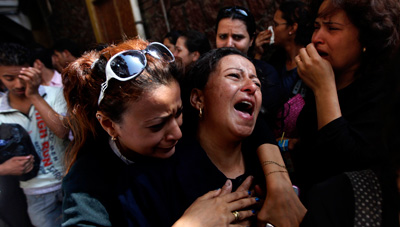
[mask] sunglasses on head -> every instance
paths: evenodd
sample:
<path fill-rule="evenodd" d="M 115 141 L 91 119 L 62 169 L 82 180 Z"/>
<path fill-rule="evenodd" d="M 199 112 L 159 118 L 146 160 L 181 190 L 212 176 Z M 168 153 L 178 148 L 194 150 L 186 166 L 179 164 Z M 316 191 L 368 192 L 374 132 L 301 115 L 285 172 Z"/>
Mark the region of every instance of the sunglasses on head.
<path fill-rule="evenodd" d="M 118 53 L 110 58 L 107 63 L 105 72 L 106 76 L 106 81 L 101 84 L 101 89 L 98 101 L 98 106 L 104 97 L 104 93 L 108 86 L 109 80 L 113 78 L 121 81 L 125 81 L 130 80 L 135 78 L 141 74 L 145 68 L 147 64 L 147 59 L 145 55 L 148 54 L 154 58 L 169 63 L 174 62 L 175 58 L 168 48 L 162 44 L 157 42 L 152 42 L 143 50 L 126 50 Z"/>
<path fill-rule="evenodd" d="M 237 13 L 245 17 L 248 17 L 248 13 L 243 9 L 238 8 L 235 6 L 233 7 L 231 7 L 224 9 L 224 13 Z"/>

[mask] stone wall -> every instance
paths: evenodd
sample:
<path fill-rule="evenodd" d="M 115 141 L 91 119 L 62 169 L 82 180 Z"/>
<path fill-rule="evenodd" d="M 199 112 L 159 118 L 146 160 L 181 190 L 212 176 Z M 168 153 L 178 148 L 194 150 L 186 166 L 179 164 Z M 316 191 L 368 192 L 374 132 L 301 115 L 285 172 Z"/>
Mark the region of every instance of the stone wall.
<path fill-rule="evenodd" d="M 164 0 L 165 7 L 169 24 L 171 30 L 187 30 L 191 29 L 201 31 L 207 34 L 213 46 L 215 46 L 215 23 L 218 11 L 222 7 L 235 5 L 247 8 L 252 12 L 256 20 L 259 29 L 266 29 L 271 22 L 276 6 L 276 0 L 191 0 Z M 139 4 L 141 8 L 142 16 L 146 32 L 147 38 L 156 41 L 162 41 L 163 36 L 167 33 L 167 28 L 163 13 L 161 0 L 139 0 Z"/>

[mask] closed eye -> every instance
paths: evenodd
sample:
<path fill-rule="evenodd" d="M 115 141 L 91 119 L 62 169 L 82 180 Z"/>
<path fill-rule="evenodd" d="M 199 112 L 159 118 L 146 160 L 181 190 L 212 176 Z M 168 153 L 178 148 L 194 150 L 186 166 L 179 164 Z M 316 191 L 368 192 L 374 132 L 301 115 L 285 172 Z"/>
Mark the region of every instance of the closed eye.
<path fill-rule="evenodd" d="M 230 73 L 232 74 L 228 74 L 228 77 L 238 78 L 236 79 L 240 78 L 240 75 L 236 73 Z"/>
<path fill-rule="evenodd" d="M 148 127 L 151 131 L 156 132 L 161 130 L 164 126 L 166 122 L 167 121 L 162 121 L 161 123 L 153 125 Z"/>
<path fill-rule="evenodd" d="M 182 105 L 178 110 L 176 114 L 175 113 L 175 118 L 178 118 L 182 115 L 183 107 Z"/>

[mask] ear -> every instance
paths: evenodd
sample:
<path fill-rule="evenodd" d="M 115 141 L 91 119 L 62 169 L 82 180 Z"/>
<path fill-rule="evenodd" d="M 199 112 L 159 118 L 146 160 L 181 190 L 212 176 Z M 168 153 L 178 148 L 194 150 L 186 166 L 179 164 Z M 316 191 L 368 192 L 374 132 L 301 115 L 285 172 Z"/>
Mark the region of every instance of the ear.
<path fill-rule="evenodd" d="M 33 64 L 33 67 L 40 70 L 43 68 L 44 64 L 38 59 L 36 59 Z"/>
<path fill-rule="evenodd" d="M 96 116 L 97 119 L 102 127 L 110 136 L 111 137 L 118 137 L 118 134 L 115 129 L 115 124 L 111 119 L 104 115 L 101 111 L 97 111 Z"/>
<path fill-rule="evenodd" d="M 63 52 L 62 52 L 65 57 L 69 58 L 69 57 L 73 55 L 67 50 L 63 50 Z"/>
<path fill-rule="evenodd" d="M 249 45 L 250 48 L 253 44 L 254 38 L 255 40 L 255 34 L 251 39 Z"/>
<path fill-rule="evenodd" d="M 190 102 L 192 106 L 198 110 L 204 106 L 204 99 L 203 92 L 199 89 L 196 88 L 192 89 L 190 97 Z"/>
<path fill-rule="evenodd" d="M 192 60 L 193 62 L 197 61 L 200 57 L 200 53 L 197 51 L 195 51 L 191 53 L 192 55 Z"/>
<path fill-rule="evenodd" d="M 298 23 L 294 23 L 291 27 L 290 32 L 291 30 L 292 34 L 295 34 L 297 31 L 298 27 Z"/>

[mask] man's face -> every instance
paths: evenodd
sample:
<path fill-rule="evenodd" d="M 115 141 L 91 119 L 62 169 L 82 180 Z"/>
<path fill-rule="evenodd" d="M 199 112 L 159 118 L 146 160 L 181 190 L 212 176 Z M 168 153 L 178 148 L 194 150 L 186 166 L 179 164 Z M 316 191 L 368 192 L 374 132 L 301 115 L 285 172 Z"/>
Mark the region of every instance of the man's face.
<path fill-rule="evenodd" d="M 7 89 L 8 90 L 10 95 L 20 97 L 25 97 L 25 95 L 26 83 L 20 77 L 19 79 L 20 71 L 24 66 L 0 66 L 0 79 L 3 84 Z"/>
<path fill-rule="evenodd" d="M 52 56 L 52 63 L 54 68 L 60 73 L 62 72 L 63 68 L 67 66 L 67 57 L 66 57 L 64 52 L 60 52 L 55 50 Z"/>

